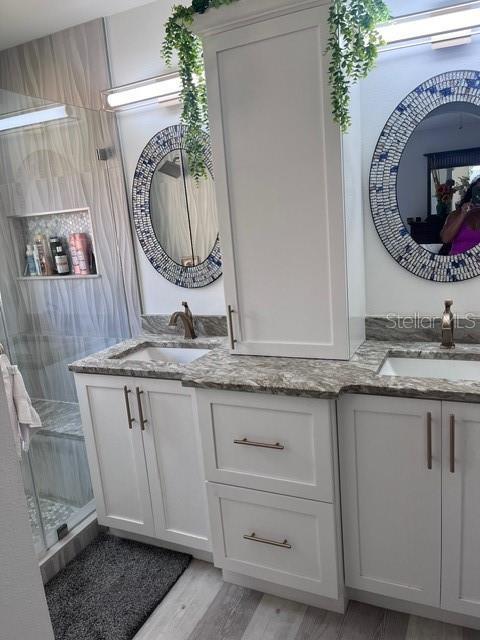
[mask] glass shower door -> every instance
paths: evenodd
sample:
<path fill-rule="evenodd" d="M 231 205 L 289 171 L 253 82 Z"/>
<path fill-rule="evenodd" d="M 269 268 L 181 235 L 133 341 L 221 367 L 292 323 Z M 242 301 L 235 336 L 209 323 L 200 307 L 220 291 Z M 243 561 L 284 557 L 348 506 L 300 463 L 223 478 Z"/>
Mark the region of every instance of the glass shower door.
<path fill-rule="evenodd" d="M 115 198 L 112 194 L 107 163 L 100 160 L 95 150 L 109 143 L 109 123 L 99 112 L 31 98 L 0 89 L 0 340 L 7 346 L 10 360 L 18 366 L 33 404 L 42 421 L 42 427 L 33 431 L 28 454 L 24 454 L 21 464 L 35 545 L 39 553 L 53 545 L 66 530 L 70 530 L 95 510 L 84 440 L 73 376 L 67 364 L 131 336 L 127 297 L 117 237 L 117 224 L 113 209 Z M 60 246 L 68 264 L 68 273 L 61 275 L 56 269 L 55 255 L 49 252 L 55 246 Z M 37 255 L 43 243 L 43 259 L 28 260 L 32 247 L 37 247 Z M 83 250 L 83 262 L 77 255 Z"/>

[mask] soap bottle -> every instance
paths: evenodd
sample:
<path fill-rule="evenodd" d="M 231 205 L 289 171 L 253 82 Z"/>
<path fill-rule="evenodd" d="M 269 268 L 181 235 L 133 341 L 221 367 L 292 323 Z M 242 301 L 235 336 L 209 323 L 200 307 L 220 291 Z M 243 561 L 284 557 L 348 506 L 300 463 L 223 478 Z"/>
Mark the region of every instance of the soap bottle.
<path fill-rule="evenodd" d="M 40 263 L 41 271 L 40 270 L 41 275 L 51 276 L 54 273 L 48 245 L 46 237 L 42 234 L 37 234 L 34 239 L 34 244 L 37 248 Z"/>
<path fill-rule="evenodd" d="M 53 257 L 55 269 L 58 275 L 68 275 L 70 271 L 68 260 L 68 258 L 63 247 L 63 245 L 60 239 L 56 237 L 52 237 L 50 240 L 50 245 Z"/>
<path fill-rule="evenodd" d="M 35 267 L 36 275 L 40 276 L 41 274 L 42 276 L 42 269 L 41 265 L 40 256 L 39 245 L 35 242 L 34 241 L 33 250 L 33 254 Z"/>
<path fill-rule="evenodd" d="M 26 249 L 26 271 L 29 276 L 37 276 L 38 274 L 34 254 L 33 248 L 31 244 L 27 244 Z"/>

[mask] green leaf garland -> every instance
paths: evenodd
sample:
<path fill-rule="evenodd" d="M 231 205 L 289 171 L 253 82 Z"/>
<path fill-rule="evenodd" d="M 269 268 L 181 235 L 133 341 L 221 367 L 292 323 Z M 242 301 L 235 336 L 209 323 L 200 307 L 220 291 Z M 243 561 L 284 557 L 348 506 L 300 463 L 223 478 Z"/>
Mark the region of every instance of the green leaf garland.
<path fill-rule="evenodd" d="M 349 110 L 350 101 L 349 92 L 351 85 L 365 77 L 374 66 L 382 40 L 375 27 L 390 18 L 389 11 L 383 0 L 332 0 L 329 13 L 329 37 L 327 51 L 330 55 L 329 78 L 333 116 L 343 132 L 347 131 L 351 122 Z M 208 131 L 208 114 L 202 41 L 191 31 L 194 15 L 203 13 L 208 9 L 230 4 L 237 0 L 192 0 L 191 6 L 176 5 L 165 26 L 165 37 L 161 52 L 167 65 L 171 66 L 175 52 L 178 58 L 179 72 L 182 84 L 181 99 L 183 110 L 181 120 L 188 130 L 185 142 L 191 173 L 197 180 L 206 176 L 207 172 L 199 136 L 200 131 Z"/>

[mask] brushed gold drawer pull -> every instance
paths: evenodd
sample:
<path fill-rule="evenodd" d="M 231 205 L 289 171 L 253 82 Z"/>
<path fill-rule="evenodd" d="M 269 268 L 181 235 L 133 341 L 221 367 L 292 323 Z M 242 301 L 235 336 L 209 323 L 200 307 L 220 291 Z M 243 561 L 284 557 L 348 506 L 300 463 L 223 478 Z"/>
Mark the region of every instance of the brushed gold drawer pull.
<path fill-rule="evenodd" d="M 234 439 L 234 444 L 250 446 L 255 447 L 265 448 L 277 450 L 284 450 L 286 447 L 278 442 L 274 444 L 251 441 L 246 438 L 241 439 Z"/>
<path fill-rule="evenodd" d="M 137 387 L 136 388 L 137 401 L 138 407 L 139 417 L 141 429 L 143 432 L 145 429 L 145 425 L 148 421 L 144 417 L 142 404 L 141 400 L 141 396 L 144 392 Z"/>
<path fill-rule="evenodd" d="M 430 411 L 427 414 L 427 466 L 430 471 L 433 465 L 432 460 L 433 456 L 432 455 L 432 415 Z"/>
<path fill-rule="evenodd" d="M 450 415 L 450 471 L 452 474 L 455 473 L 455 415 Z"/>
<path fill-rule="evenodd" d="M 268 539 L 261 538 L 256 536 L 255 531 L 249 535 L 246 534 L 242 536 L 245 540 L 252 541 L 273 546 L 278 547 L 285 549 L 291 549 L 292 545 L 288 543 L 287 538 L 282 542 L 277 541 Z"/>
<path fill-rule="evenodd" d="M 123 389 L 124 391 L 124 395 L 126 407 L 128 426 L 129 429 L 132 429 L 132 426 L 136 419 L 132 417 L 130 408 L 129 399 L 129 395 L 132 391 L 125 385 Z"/>

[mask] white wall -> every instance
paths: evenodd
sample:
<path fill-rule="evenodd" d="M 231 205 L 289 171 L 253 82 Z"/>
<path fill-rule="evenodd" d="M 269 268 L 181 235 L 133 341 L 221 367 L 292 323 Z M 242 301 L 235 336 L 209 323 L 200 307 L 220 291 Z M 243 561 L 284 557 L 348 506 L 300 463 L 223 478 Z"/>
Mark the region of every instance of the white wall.
<path fill-rule="evenodd" d="M 10 425 L 3 382 L 0 382 L 0 569 L 0 640 L 54 640 L 37 559 L 34 551 L 20 469 L 16 456 L 12 431 Z"/>
<path fill-rule="evenodd" d="M 471 148 L 480 146 L 480 118 L 477 122 L 467 121 L 459 131 L 459 113 L 449 113 L 448 123 L 442 119 L 443 128 L 434 127 L 422 130 L 420 125 L 411 137 L 405 149 L 399 166 L 397 188 L 397 195 L 399 211 L 408 229 L 407 218 L 420 216 L 424 220 L 429 212 L 428 191 L 428 183 L 430 179 L 428 175 L 428 164 L 425 154 Z"/>
<path fill-rule="evenodd" d="M 384 315 L 389 313 L 410 314 L 415 313 L 438 314 L 442 311 L 444 299 L 450 298 L 454 300 L 456 312 L 460 314 L 471 313 L 480 314 L 480 279 L 451 284 L 434 283 L 418 278 L 401 267 L 391 258 L 378 237 L 371 217 L 368 196 L 368 176 L 372 157 L 378 138 L 385 123 L 397 104 L 420 83 L 433 76 L 446 71 L 460 69 L 480 69 L 480 37 L 476 37 L 471 45 L 450 48 L 434 51 L 429 47 L 416 47 L 381 54 L 376 68 L 361 85 L 362 141 L 365 225 L 367 304 L 367 315 Z M 452 4 L 448 2 L 430 2 L 393 0 L 388 3 L 394 15 Z"/>
<path fill-rule="evenodd" d="M 160 52 L 164 33 L 163 26 L 167 20 L 174 2 L 170 0 L 159 0 L 136 9 L 111 16 L 106 19 L 107 38 L 113 86 L 117 86 L 141 80 L 164 73 L 168 70 L 165 65 Z M 143 312 L 150 314 L 167 314 L 177 309 L 183 300 L 188 301 L 194 314 L 225 314 L 225 308 L 223 286 L 223 278 L 204 288 L 194 290 L 181 288 L 169 282 L 154 269 L 145 256 L 137 240 L 135 240 L 143 302 Z M 130 192 L 135 168 L 141 152 L 151 137 L 163 128 L 180 122 L 180 107 L 169 107 L 151 106 L 124 112 L 118 116 L 124 161 L 126 168 L 127 187 Z"/>

